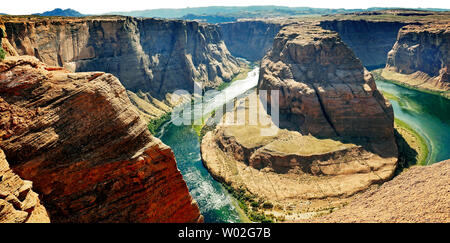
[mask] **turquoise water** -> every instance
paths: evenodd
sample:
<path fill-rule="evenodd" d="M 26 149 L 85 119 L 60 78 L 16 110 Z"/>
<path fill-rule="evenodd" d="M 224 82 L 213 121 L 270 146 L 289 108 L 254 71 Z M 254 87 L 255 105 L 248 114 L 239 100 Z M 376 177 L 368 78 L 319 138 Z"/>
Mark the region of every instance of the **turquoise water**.
<path fill-rule="evenodd" d="M 428 147 L 430 152 L 427 159 L 427 165 L 444 160 L 450 159 L 450 100 L 439 96 L 411 89 L 385 81 L 377 80 L 376 82 L 379 90 L 387 92 L 397 97 L 400 101 L 390 100 L 393 106 L 395 117 L 407 123 L 420 134 L 424 137 L 428 144 Z"/>
<path fill-rule="evenodd" d="M 177 162 L 178 167 L 182 174 L 186 182 L 191 194 L 198 204 L 201 212 L 205 219 L 205 222 L 241 222 L 240 218 L 231 197 L 221 184 L 213 179 L 202 163 L 200 153 L 200 146 L 197 134 L 190 126 L 176 126 L 172 124 L 166 128 L 166 131 L 161 138 L 162 141 L 173 149 Z"/>
<path fill-rule="evenodd" d="M 159 135 L 160 139 L 166 144 L 171 147 L 174 152 L 179 170 L 180 170 L 192 196 L 197 202 L 206 222 L 240 222 L 244 221 L 243 216 L 238 213 L 236 201 L 232 197 L 223 187 L 219 182 L 215 181 L 203 165 L 201 159 L 199 138 L 197 134 L 190 125 L 175 126 L 171 120 L 163 126 Z M 209 97 L 203 97 L 206 101 L 203 107 L 203 114 L 207 114 L 215 109 L 220 107 L 232 98 L 246 93 L 257 85 L 259 68 L 256 68 L 251 71 L 246 79 L 234 81 L 230 86 L 214 95 Z"/>

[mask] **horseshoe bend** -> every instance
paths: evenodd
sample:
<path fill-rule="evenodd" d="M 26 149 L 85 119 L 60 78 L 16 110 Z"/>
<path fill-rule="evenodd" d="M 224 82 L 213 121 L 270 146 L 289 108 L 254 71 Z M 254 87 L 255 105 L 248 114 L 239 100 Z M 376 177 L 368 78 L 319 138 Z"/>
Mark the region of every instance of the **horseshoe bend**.
<path fill-rule="evenodd" d="M 305 15 L 298 13 L 256 11 L 253 17 L 238 17 L 241 13 L 158 18 L 143 16 L 98 15 L 81 17 L 0 15 L 0 222 L 109 223 L 292 222 L 450 222 L 449 170 L 450 118 L 447 112 L 450 107 L 448 78 L 450 16 L 448 11 L 430 11 L 387 9 Z"/>

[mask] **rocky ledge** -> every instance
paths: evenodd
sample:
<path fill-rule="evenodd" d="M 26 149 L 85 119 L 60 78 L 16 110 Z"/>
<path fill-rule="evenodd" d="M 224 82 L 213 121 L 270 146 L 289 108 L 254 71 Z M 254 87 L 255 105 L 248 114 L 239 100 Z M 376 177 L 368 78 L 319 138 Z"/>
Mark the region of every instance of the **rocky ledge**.
<path fill-rule="evenodd" d="M 258 90 L 280 90 L 280 127 L 275 134 L 269 136 L 263 132 L 264 126 L 272 121 L 263 108 L 247 110 L 256 103 L 243 100 L 236 103 L 234 112 L 248 114 L 258 109 L 260 119 L 258 125 L 244 124 L 237 125 L 221 124 L 213 131 L 207 133 L 202 140 L 202 157 L 205 165 L 214 177 L 230 185 L 237 190 L 243 190 L 258 202 L 265 202 L 270 208 L 255 208 L 277 220 L 293 220 L 310 216 L 314 214 L 347 203 L 350 197 L 392 177 L 397 164 L 397 147 L 394 139 L 393 120 L 393 111 L 389 102 L 379 92 L 372 76 L 339 37 L 337 33 L 321 29 L 319 26 L 291 24 L 282 28 L 274 40 L 273 49 L 262 60 Z M 274 102 L 269 95 L 268 102 Z M 227 121 L 228 112 L 223 121 Z"/>
<path fill-rule="evenodd" d="M 0 223 L 46 223 L 50 222 L 46 209 L 41 204 L 38 194 L 32 190 L 32 181 L 23 180 L 9 168 L 9 165 L 2 150 L 0 150 Z"/>
<path fill-rule="evenodd" d="M 48 212 L 52 222 L 198 222 L 202 220 L 198 207 L 189 194 L 188 189 L 176 165 L 173 153 L 170 148 L 151 135 L 127 96 L 125 89 L 113 75 L 100 72 L 72 73 L 60 67 L 47 66 L 33 57 L 22 56 L 20 57 L 7 57 L 0 65 L 0 147 L 4 152 L 11 168 L 19 177 L 33 182 L 33 190 L 37 192 Z"/>
<path fill-rule="evenodd" d="M 409 25 L 400 29 L 397 40 L 392 49 L 388 54 L 386 67 L 383 71 L 382 76 L 387 79 L 398 81 L 416 87 L 441 92 L 446 96 L 450 98 L 450 28 L 450 24 L 438 23 L 440 24 Z"/>
<path fill-rule="evenodd" d="M 356 222 L 415 223 L 419 222 L 426 223 L 434 222 L 439 223 L 450 223 L 450 199 L 449 195 L 450 187 L 450 160 L 446 160 L 429 166 L 418 166 L 412 167 L 390 181 L 385 183 L 380 187 L 369 191 L 359 196 L 351 203 L 343 208 L 323 217 L 315 218 L 309 222 Z"/>

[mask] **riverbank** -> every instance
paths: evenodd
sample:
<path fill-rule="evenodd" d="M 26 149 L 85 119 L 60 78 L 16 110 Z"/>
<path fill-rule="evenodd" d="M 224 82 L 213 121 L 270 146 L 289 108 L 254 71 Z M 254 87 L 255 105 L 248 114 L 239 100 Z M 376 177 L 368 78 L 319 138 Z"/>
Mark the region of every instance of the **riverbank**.
<path fill-rule="evenodd" d="M 416 164 L 421 165 L 425 165 L 429 152 L 428 147 L 432 145 L 427 144 L 426 139 L 405 122 L 399 119 L 395 118 L 394 124 L 396 140 L 397 144 L 399 148 L 399 161 L 397 171 L 399 172 L 404 169 Z M 399 105 L 402 101 L 400 98 L 386 91 L 382 91 L 384 97 L 390 100 L 396 101 Z"/>
<path fill-rule="evenodd" d="M 398 174 L 404 169 L 414 165 L 425 165 L 429 152 L 428 146 L 426 140 L 417 132 L 412 128 L 405 122 L 399 119 L 395 118 L 394 127 L 396 131 L 395 137 L 398 146 L 399 154 L 399 159 L 396 174 Z"/>
<path fill-rule="evenodd" d="M 381 69 L 376 69 L 371 71 L 375 79 L 393 83 L 406 88 L 413 89 L 418 91 L 427 93 L 440 96 L 450 100 L 450 91 L 443 90 L 436 87 L 434 87 L 422 79 L 414 77 L 410 75 L 401 74 L 390 71 L 383 68 L 379 68 Z"/>

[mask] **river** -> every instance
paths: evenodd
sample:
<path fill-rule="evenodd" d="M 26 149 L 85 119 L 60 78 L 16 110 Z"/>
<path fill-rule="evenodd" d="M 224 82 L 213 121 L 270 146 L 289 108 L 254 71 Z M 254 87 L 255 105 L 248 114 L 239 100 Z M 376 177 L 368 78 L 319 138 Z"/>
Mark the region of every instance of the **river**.
<path fill-rule="evenodd" d="M 450 158 L 450 100 L 437 95 L 427 93 L 408 88 L 392 83 L 380 80 L 376 80 L 377 87 L 382 91 L 393 95 L 398 99 L 389 99 L 393 106 L 395 117 L 405 122 L 425 138 L 428 147 L 429 153 L 426 163 L 430 164 Z"/>
<path fill-rule="evenodd" d="M 164 125 L 158 137 L 173 150 L 176 158 L 178 167 L 184 178 L 191 194 L 198 204 L 202 215 L 204 216 L 205 222 L 242 222 L 248 220 L 239 207 L 236 200 L 226 191 L 220 183 L 213 179 L 202 163 L 201 159 L 199 139 L 197 134 L 190 125 L 185 125 L 177 126 L 171 121 Z M 203 113 L 206 114 L 220 107 L 232 98 L 242 95 L 252 89 L 257 85 L 259 72 L 259 68 L 255 68 L 249 72 L 247 78 L 234 81 L 230 86 L 213 96 L 204 98 L 205 102 L 203 108 Z"/>

